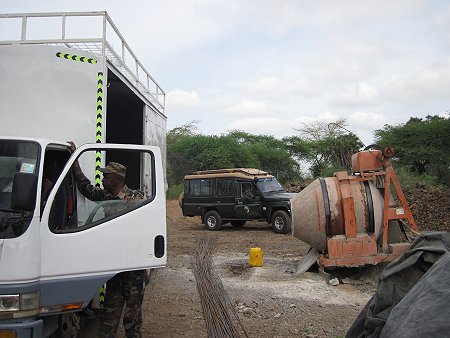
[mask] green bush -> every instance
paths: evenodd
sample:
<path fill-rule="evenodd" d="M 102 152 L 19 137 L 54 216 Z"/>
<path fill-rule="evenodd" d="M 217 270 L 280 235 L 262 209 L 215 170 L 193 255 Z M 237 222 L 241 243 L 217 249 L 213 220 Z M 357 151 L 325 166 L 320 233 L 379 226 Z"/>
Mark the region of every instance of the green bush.
<path fill-rule="evenodd" d="M 395 168 L 396 175 L 401 185 L 402 189 L 414 188 L 418 185 L 429 187 L 440 187 L 440 181 L 438 177 L 427 174 L 417 174 L 412 172 L 408 167 L 404 166 L 399 166 L 401 167 Z"/>
<path fill-rule="evenodd" d="M 183 183 L 179 183 L 181 184 L 169 184 L 166 197 L 168 200 L 177 199 L 178 199 L 179 195 L 183 192 Z"/>

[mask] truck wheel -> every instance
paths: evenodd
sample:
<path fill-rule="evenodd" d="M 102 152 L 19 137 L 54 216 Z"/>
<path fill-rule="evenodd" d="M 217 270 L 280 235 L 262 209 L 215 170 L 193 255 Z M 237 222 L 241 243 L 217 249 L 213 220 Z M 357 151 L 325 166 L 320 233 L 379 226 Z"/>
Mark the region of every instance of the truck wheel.
<path fill-rule="evenodd" d="M 246 222 L 245 220 L 234 220 L 230 221 L 230 222 L 233 227 L 234 227 L 238 228 L 244 226 Z"/>
<path fill-rule="evenodd" d="M 283 210 L 279 210 L 275 212 L 274 213 L 272 217 L 272 227 L 274 232 L 276 233 L 280 233 L 284 234 L 289 232 L 291 228 L 291 220 L 290 215 L 285 211 Z"/>
<path fill-rule="evenodd" d="M 213 210 L 206 212 L 204 219 L 204 224 L 206 228 L 206 229 L 214 231 L 219 230 L 222 224 L 222 218 L 217 211 Z"/>

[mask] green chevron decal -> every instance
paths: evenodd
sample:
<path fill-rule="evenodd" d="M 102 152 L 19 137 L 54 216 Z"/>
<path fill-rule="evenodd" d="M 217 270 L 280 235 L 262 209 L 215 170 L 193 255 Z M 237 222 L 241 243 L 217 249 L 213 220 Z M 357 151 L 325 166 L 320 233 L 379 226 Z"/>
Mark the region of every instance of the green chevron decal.
<path fill-rule="evenodd" d="M 56 55 L 57 57 L 69 60 L 82 62 L 85 63 L 96 64 L 97 62 L 97 60 L 93 58 L 84 57 L 65 53 L 57 52 Z"/>
<path fill-rule="evenodd" d="M 103 128 L 102 124 L 103 108 L 102 101 L 103 103 L 103 73 L 99 71 L 98 75 L 97 92 L 97 105 L 96 128 L 96 143 L 102 143 Z M 101 152 L 97 150 L 96 155 L 96 162 L 95 179 L 95 183 L 96 187 L 100 187 L 101 181 L 100 169 L 101 165 Z"/>

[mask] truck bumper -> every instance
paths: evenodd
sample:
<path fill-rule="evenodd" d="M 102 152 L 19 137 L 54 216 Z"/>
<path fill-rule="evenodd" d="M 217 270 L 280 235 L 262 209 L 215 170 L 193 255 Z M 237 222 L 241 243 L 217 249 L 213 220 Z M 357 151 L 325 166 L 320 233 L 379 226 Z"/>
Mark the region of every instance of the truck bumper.
<path fill-rule="evenodd" d="M 43 333 L 43 320 L 30 320 L 32 321 L 20 322 L 4 323 L 0 323 L 0 338 L 4 338 L 5 337 L 10 338 L 14 337 L 15 332 L 15 337 L 26 338 L 41 338 Z"/>

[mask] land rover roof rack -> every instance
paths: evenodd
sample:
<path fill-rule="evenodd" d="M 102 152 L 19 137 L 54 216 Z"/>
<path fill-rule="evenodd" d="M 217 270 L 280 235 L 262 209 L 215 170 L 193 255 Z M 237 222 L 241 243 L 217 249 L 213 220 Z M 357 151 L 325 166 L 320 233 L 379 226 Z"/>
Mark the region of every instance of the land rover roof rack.
<path fill-rule="evenodd" d="M 266 172 L 258 169 L 252 168 L 231 168 L 227 169 L 220 169 L 212 170 L 198 171 L 193 173 L 193 175 L 217 174 L 226 173 L 241 173 L 246 175 L 253 176 L 257 175 L 259 176 L 266 175 L 270 175 Z"/>

